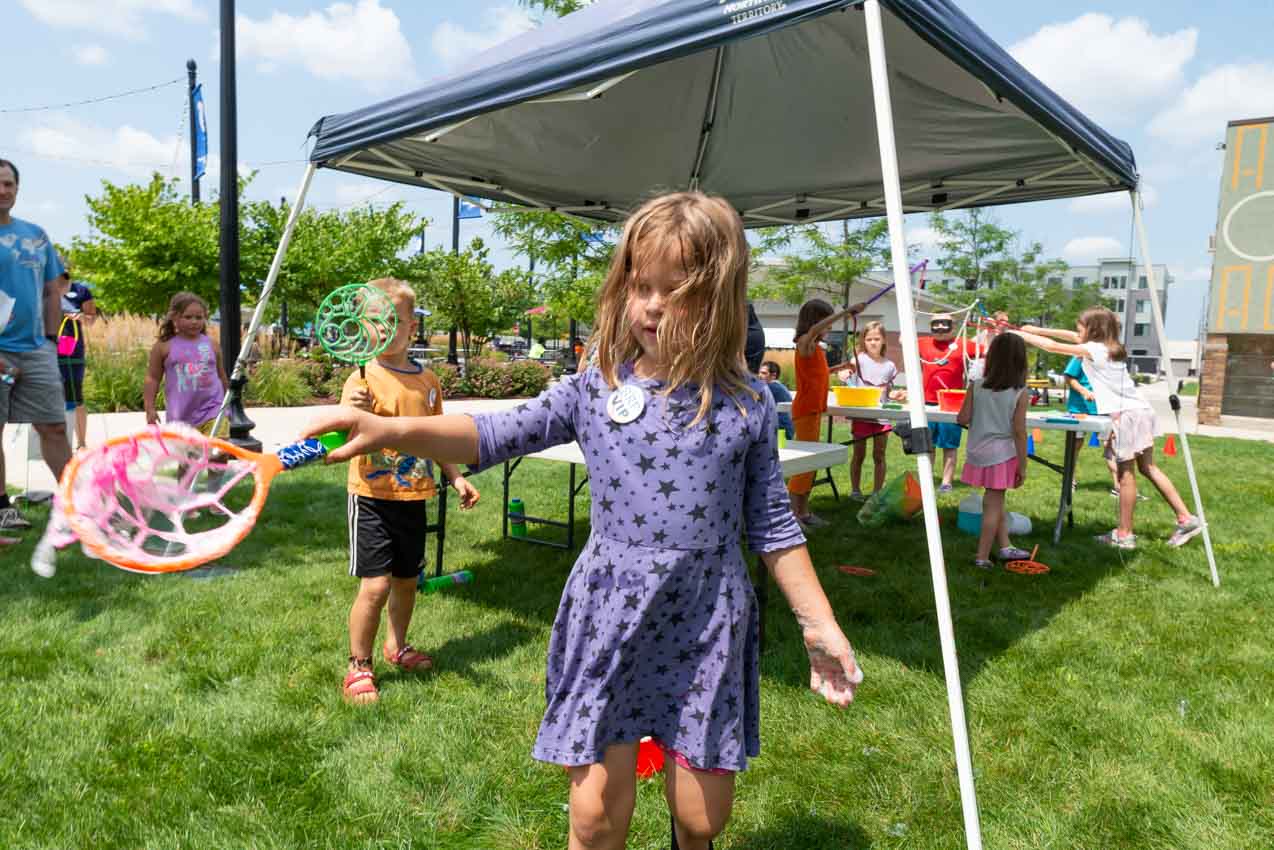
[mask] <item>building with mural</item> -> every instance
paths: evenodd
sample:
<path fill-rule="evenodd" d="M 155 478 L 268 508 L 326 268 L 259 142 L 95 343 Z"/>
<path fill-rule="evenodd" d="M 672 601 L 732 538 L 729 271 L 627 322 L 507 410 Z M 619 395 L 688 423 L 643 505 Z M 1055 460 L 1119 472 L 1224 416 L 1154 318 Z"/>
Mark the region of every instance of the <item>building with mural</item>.
<path fill-rule="evenodd" d="M 1220 425 L 1223 417 L 1251 417 L 1274 418 L 1274 138 L 1274 117 L 1230 122 L 1227 128 L 1225 162 L 1221 177 L 1212 277 L 1205 319 L 1204 350 L 1199 402 L 1199 422 Z"/>

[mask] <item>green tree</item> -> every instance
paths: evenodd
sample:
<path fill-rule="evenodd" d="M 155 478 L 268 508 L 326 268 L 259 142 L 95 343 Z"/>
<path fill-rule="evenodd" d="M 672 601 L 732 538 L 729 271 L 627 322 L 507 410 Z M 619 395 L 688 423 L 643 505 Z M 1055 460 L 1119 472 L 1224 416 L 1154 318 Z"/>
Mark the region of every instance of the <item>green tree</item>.
<path fill-rule="evenodd" d="M 595 319 L 596 295 L 614 252 L 617 228 L 550 211 L 503 206 L 493 211 L 493 229 L 516 253 L 534 262 L 540 295 L 555 317 L 592 325 Z"/>
<path fill-rule="evenodd" d="M 984 208 L 974 208 L 955 214 L 934 213 L 930 220 L 931 226 L 938 234 L 938 245 L 941 250 L 943 269 L 963 279 L 965 289 L 971 290 L 996 287 L 1004 280 L 1014 262 L 1009 252 L 1018 237 L 1016 232 L 1000 226 L 991 211 Z"/>
<path fill-rule="evenodd" d="M 528 8 L 559 16 L 563 16 L 591 4 L 592 0 L 520 0 L 520 4 Z"/>
<path fill-rule="evenodd" d="M 155 174 L 147 184 L 116 185 L 104 180 L 101 195 L 88 197 L 88 220 L 95 235 L 73 240 L 70 257 L 75 267 L 95 282 L 97 298 L 104 309 L 149 314 L 163 313 L 173 293 L 188 289 L 215 305 L 219 291 L 219 203 L 192 204 L 176 191 L 175 183 Z M 367 206 L 346 210 L 305 210 L 298 219 L 269 310 L 269 318 L 276 316 L 280 302 L 287 299 L 295 311 L 313 311 L 329 291 L 346 283 L 399 273 L 407 264 L 399 256 L 419 230 L 420 220 L 397 203 L 383 209 Z M 244 203 L 240 209 L 241 278 L 245 304 L 250 307 L 260 293 L 291 208 L 259 201 Z"/>
<path fill-rule="evenodd" d="M 468 363 L 476 360 L 484 347 L 494 335 L 519 321 L 527 309 L 535 305 L 536 297 L 526 272 L 512 268 L 496 274 L 487 259 L 489 252 L 481 239 L 474 239 L 467 248 L 458 253 L 439 248 L 409 260 L 405 264 L 404 277 L 412 282 L 421 300 L 429 305 L 436 320 L 443 324 L 457 326 Z"/>
<path fill-rule="evenodd" d="M 344 210 L 304 210 L 299 217 L 267 312 L 270 319 L 277 315 L 280 303 L 286 300 L 293 312 L 312 314 L 327 294 L 341 285 L 387 276 L 405 277 L 410 263 L 400 255 L 418 234 L 422 220 L 406 210 L 401 202 L 381 208 L 366 205 Z M 241 206 L 241 275 L 253 296 L 260 293 L 292 207 L 257 200 Z"/>
<path fill-rule="evenodd" d="M 763 230 L 754 249 L 754 257 L 787 250 L 782 265 L 766 268 L 763 274 L 755 274 L 749 289 L 749 297 L 784 301 L 796 305 L 815 297 L 825 297 L 834 304 L 850 307 L 850 292 L 855 283 L 888 256 L 888 224 L 883 218 L 853 226 L 847 221 L 842 221 L 838 236 L 832 237 L 820 226 L 786 227 Z M 848 318 L 841 329 L 848 338 Z M 804 249 L 792 252 L 793 246 Z"/>
<path fill-rule="evenodd" d="M 89 224 L 95 235 L 90 238 L 77 237 L 72 241 L 70 261 L 76 270 L 95 282 L 95 295 L 100 307 L 110 312 L 127 311 L 143 314 L 163 314 L 173 293 L 184 290 L 192 291 L 211 303 L 216 303 L 219 273 L 218 210 L 215 204 L 192 206 L 177 193 L 174 182 L 155 174 L 147 184 L 116 185 L 104 180 L 102 195 L 87 198 Z"/>

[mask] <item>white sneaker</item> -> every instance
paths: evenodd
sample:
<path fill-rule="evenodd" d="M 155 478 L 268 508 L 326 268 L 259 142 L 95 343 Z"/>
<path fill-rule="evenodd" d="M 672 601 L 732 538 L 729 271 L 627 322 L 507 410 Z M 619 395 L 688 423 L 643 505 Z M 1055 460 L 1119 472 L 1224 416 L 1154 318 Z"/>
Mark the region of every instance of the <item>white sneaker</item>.
<path fill-rule="evenodd" d="M 1203 529 L 1198 517 L 1191 516 L 1186 522 L 1178 523 L 1176 530 L 1167 542 L 1169 546 L 1175 547 L 1179 547 L 1183 545 L 1191 539 L 1201 533 Z"/>
<path fill-rule="evenodd" d="M 33 525 L 14 507 L 11 506 L 0 510 L 0 529 L 30 529 Z"/>
<path fill-rule="evenodd" d="M 1096 543 L 1106 546 L 1122 550 L 1136 550 L 1136 536 L 1132 534 L 1125 536 L 1119 535 L 1118 530 L 1116 529 L 1094 538 Z"/>

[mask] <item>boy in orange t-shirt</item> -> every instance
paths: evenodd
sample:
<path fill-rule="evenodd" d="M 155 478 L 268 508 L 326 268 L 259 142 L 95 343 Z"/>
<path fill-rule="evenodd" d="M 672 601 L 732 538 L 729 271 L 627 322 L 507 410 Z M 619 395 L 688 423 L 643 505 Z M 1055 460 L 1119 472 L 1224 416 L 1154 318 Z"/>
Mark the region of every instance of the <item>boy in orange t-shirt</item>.
<path fill-rule="evenodd" d="M 349 464 L 348 489 L 349 572 L 361 582 L 349 616 L 350 644 L 349 668 L 342 685 L 345 700 L 362 705 L 376 701 L 379 696 L 373 673 L 372 649 L 380 624 L 382 609 L 388 605 L 388 631 L 382 653 L 386 662 L 406 671 L 428 671 L 434 660 L 406 642 L 425 550 L 427 517 L 425 501 L 437 495 L 431 461 L 384 450 L 357 458 Z M 435 374 L 406 355 L 416 331 L 415 300 L 411 287 L 403 281 L 387 278 L 369 283 L 389 295 L 398 315 L 396 335 L 377 359 L 367 364 L 365 381 L 356 370 L 344 384 L 341 402 L 382 416 L 425 416 L 442 414 L 442 388 Z M 462 510 L 476 503 L 480 495 L 453 464 L 438 464 L 458 494 Z"/>

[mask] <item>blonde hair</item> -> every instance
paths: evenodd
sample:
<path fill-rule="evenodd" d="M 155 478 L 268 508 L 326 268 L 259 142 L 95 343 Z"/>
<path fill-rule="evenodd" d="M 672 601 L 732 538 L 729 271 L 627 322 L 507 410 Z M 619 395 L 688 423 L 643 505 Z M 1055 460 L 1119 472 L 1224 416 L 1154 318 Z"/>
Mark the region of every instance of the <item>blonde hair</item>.
<path fill-rule="evenodd" d="M 705 417 L 711 406 L 714 387 L 719 387 L 743 409 L 738 396 L 743 393 L 758 397 L 749 387 L 749 377 L 743 356 L 747 324 L 746 287 L 750 253 L 739 214 L 723 199 L 698 192 L 678 192 L 652 198 L 635 211 L 626 222 L 598 297 L 597 322 L 589 348 L 596 352 L 598 367 L 610 387 L 618 386 L 620 365 L 637 359 L 644 353 L 638 339 L 633 335 L 627 314 L 630 289 L 641 267 L 671 248 L 678 252 L 687 277 L 670 295 L 658 329 L 658 344 L 667 368 L 665 396 L 688 384 L 698 385 L 700 405 L 692 426 Z"/>
<path fill-rule="evenodd" d="M 872 320 L 867 323 L 860 333 L 857 349 L 859 353 L 868 353 L 866 347 L 866 337 L 874 331 L 879 331 L 881 336 L 882 342 L 879 356 L 882 357 L 886 356 L 887 348 L 887 336 L 883 322 L 878 320 Z"/>
<path fill-rule="evenodd" d="M 405 303 L 414 310 L 415 304 L 415 292 L 409 283 L 400 279 L 389 277 L 369 281 L 367 285 L 380 290 L 396 303 Z"/>

